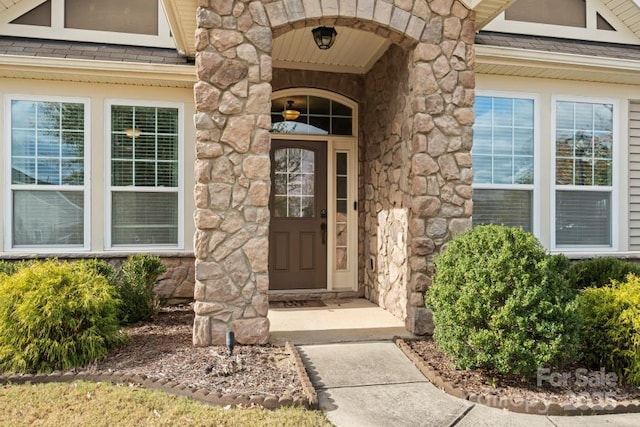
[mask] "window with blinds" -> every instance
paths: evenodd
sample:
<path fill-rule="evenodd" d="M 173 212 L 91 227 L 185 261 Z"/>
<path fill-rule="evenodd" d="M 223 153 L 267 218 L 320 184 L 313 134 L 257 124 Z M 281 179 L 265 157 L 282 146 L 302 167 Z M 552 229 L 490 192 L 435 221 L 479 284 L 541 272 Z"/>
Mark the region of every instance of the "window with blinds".
<path fill-rule="evenodd" d="M 173 246 L 178 245 L 180 223 L 179 222 L 179 109 L 173 108 L 147 106 L 111 105 L 110 133 L 111 139 L 110 179 L 111 187 L 111 246 Z"/>
<path fill-rule="evenodd" d="M 613 126 L 613 105 L 606 103 L 596 103 L 565 101 L 555 101 L 555 182 L 556 186 L 555 199 L 555 243 L 557 247 L 576 246 L 595 247 L 599 246 L 612 247 L 612 239 L 613 145 L 614 141 Z"/>
<path fill-rule="evenodd" d="M 520 227 L 528 231 L 533 231 L 534 152 L 535 131 L 534 100 L 529 98 L 486 96 L 477 96 L 474 105 L 476 117 L 474 128 L 474 139 L 472 151 L 474 172 L 474 201 L 473 224 L 500 224 Z"/>
<path fill-rule="evenodd" d="M 85 175 L 85 148 L 88 123 L 86 115 L 86 100 L 44 100 L 24 98 L 10 100 L 10 148 L 11 192 L 11 226 L 10 247 L 83 248 L 87 243 L 87 225 L 85 219 L 85 201 L 87 193 Z"/>

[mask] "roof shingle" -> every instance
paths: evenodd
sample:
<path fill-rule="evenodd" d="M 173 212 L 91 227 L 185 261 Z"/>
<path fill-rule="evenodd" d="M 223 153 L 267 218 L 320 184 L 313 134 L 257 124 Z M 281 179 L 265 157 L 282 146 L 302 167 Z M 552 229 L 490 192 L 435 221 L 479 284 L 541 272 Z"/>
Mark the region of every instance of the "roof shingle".
<path fill-rule="evenodd" d="M 0 55 L 12 55 L 78 59 L 155 64 L 165 64 L 184 65 L 192 63 L 187 57 L 180 56 L 175 49 L 148 47 L 128 46 L 79 42 L 34 39 L 0 36 Z"/>
<path fill-rule="evenodd" d="M 477 34 L 475 40 L 477 45 L 482 45 L 552 52 L 611 58 L 634 60 L 640 61 L 640 46 L 636 45 L 617 44 L 611 43 L 554 38 L 550 37 L 513 34 L 482 31 Z"/>

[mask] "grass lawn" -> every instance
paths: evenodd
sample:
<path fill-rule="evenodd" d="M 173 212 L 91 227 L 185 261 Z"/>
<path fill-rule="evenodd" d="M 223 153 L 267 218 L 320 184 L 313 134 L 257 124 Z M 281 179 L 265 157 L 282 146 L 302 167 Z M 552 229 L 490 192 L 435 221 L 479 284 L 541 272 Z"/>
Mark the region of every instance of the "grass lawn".
<path fill-rule="evenodd" d="M 134 387 L 77 381 L 72 383 L 58 383 L 31 385 L 16 385 L 0 386 L 0 426 L 126 426 L 301 426 L 332 426 L 320 412 L 289 408 L 272 411 L 260 409 L 227 409 L 206 405 L 193 400 L 174 396 L 161 392 Z"/>

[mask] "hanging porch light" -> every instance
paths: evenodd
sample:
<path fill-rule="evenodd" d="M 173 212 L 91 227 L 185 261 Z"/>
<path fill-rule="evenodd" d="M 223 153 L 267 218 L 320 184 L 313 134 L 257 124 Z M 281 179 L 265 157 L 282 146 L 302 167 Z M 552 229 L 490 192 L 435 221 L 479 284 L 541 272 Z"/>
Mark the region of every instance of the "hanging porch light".
<path fill-rule="evenodd" d="M 326 50 L 332 47 L 335 41 L 335 38 L 337 35 L 335 28 L 322 26 L 321 27 L 317 27 L 312 30 L 313 37 L 315 42 L 319 49 Z"/>

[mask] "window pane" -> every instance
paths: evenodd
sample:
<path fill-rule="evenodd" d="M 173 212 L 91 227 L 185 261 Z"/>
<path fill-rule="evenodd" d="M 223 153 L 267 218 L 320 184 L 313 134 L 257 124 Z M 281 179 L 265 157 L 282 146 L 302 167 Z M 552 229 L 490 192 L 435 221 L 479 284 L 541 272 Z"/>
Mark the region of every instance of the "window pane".
<path fill-rule="evenodd" d="M 12 132 L 12 146 L 11 148 L 12 152 L 12 156 L 16 157 L 21 156 L 27 156 L 31 157 L 35 156 L 36 144 L 36 134 L 35 130 L 15 130 L 15 128 Z"/>
<path fill-rule="evenodd" d="M 514 170 L 515 184 L 533 184 L 534 166 L 534 161 L 533 157 L 516 157 L 514 160 Z"/>
<path fill-rule="evenodd" d="M 53 185 L 84 185 L 84 179 L 84 104 L 75 103 L 19 101 L 13 100 L 11 106 L 12 127 L 11 134 L 11 152 L 12 184 Z M 61 131 L 62 126 L 65 130 Z"/>
<path fill-rule="evenodd" d="M 534 142 L 534 129 L 514 129 L 514 155 L 526 155 L 533 156 Z"/>
<path fill-rule="evenodd" d="M 314 197 L 315 193 L 315 182 L 314 165 L 315 153 L 310 150 L 291 148 L 283 148 L 275 151 L 274 156 L 273 173 L 275 178 L 274 191 L 275 198 L 274 217 L 304 218 L 313 217 L 315 213 Z"/>
<path fill-rule="evenodd" d="M 613 152 L 613 136 L 612 132 L 613 124 L 613 106 L 609 104 L 598 104 L 563 102 L 556 102 L 556 123 L 558 127 L 556 131 L 556 185 L 611 186 Z"/>
<path fill-rule="evenodd" d="M 82 246 L 84 241 L 84 196 L 81 191 L 73 192 L 67 191 L 63 192 L 55 191 L 24 191 L 13 191 L 13 246 Z"/>
<path fill-rule="evenodd" d="M 473 225 L 490 224 L 499 224 L 510 226 L 520 227 L 527 231 L 532 231 L 532 191 L 520 190 L 506 190 L 474 189 L 473 202 L 474 200 L 473 215 Z"/>
<path fill-rule="evenodd" d="M 33 129 L 36 127 L 36 102 L 23 100 L 12 100 L 11 105 L 11 114 L 12 112 L 11 124 L 12 128 Z"/>
<path fill-rule="evenodd" d="M 494 118 L 493 125 L 498 126 L 513 127 L 513 100 L 509 98 L 504 98 L 494 97 L 493 100 Z"/>
<path fill-rule="evenodd" d="M 179 160 L 178 143 L 178 108 L 162 108 L 113 105 L 111 109 L 111 125 L 112 185 L 117 186 L 156 187 L 178 187 L 178 164 Z M 133 162 L 120 162 L 121 159 L 133 159 Z"/>
<path fill-rule="evenodd" d="M 514 126 L 521 127 L 531 127 L 534 122 L 534 105 L 533 100 L 523 99 L 514 99 Z"/>
<path fill-rule="evenodd" d="M 529 99 L 518 99 L 495 97 L 480 97 L 476 98 L 474 106 L 481 116 L 474 126 L 474 138 L 472 150 L 475 184 L 533 184 L 534 180 L 533 171 L 534 139 L 534 101 Z"/>
<path fill-rule="evenodd" d="M 556 196 L 556 246 L 570 246 L 574 245 L 587 246 L 611 246 L 611 194 L 607 192 L 577 191 L 557 191 Z"/>
<path fill-rule="evenodd" d="M 473 155 L 474 177 L 474 183 L 479 184 L 488 184 L 493 183 L 492 174 L 493 176 L 492 159 L 490 156 Z"/>
<path fill-rule="evenodd" d="M 62 138 L 61 155 L 64 157 L 71 157 L 82 158 L 84 155 L 84 135 L 82 132 L 72 131 L 66 131 L 62 133 Z"/>
<path fill-rule="evenodd" d="M 35 182 L 36 172 L 35 159 L 27 158 L 12 158 L 12 184 L 34 184 Z"/>
<path fill-rule="evenodd" d="M 613 109 L 611 105 L 605 104 L 595 104 L 594 107 L 594 126 L 595 130 L 602 131 L 612 131 L 613 116 Z"/>
<path fill-rule="evenodd" d="M 133 185 L 133 162 L 127 161 L 112 161 L 112 186 L 129 186 Z"/>
<path fill-rule="evenodd" d="M 564 130 L 574 130 L 574 104 L 567 102 L 556 102 L 556 125 L 557 129 Z"/>
<path fill-rule="evenodd" d="M 492 118 L 492 111 L 493 113 L 492 104 L 492 97 L 486 97 L 478 96 L 475 101 L 474 107 L 475 113 L 475 126 L 483 126 L 490 127 L 493 125 Z"/>
<path fill-rule="evenodd" d="M 178 241 L 178 196 L 177 192 L 163 193 L 119 192 L 112 192 L 112 245 L 176 245 Z"/>
<path fill-rule="evenodd" d="M 280 98 L 272 100 L 271 116 L 272 122 L 271 133 L 319 135 L 333 134 L 338 135 L 353 135 L 352 124 L 353 112 L 350 107 L 326 98 L 302 95 L 298 96 Z M 282 114 L 284 109 L 291 109 L 299 111 L 299 117 L 294 120 L 284 120 Z M 294 102 L 289 105 L 289 101 Z"/>

